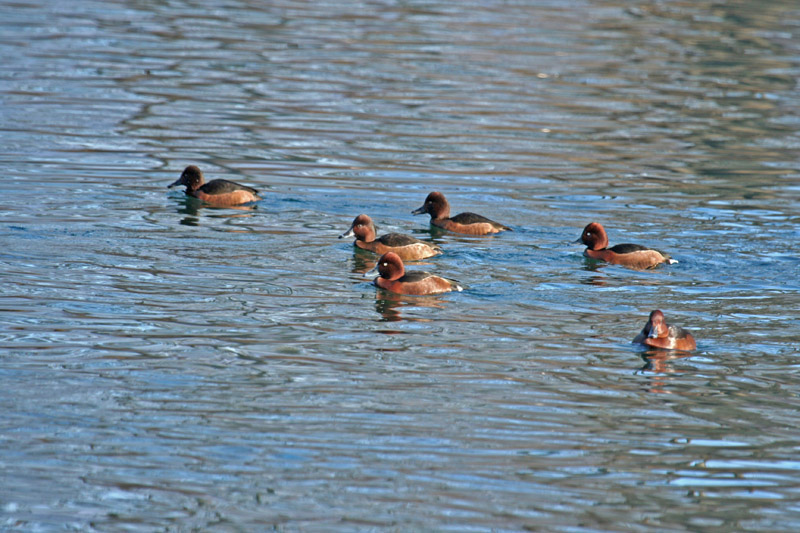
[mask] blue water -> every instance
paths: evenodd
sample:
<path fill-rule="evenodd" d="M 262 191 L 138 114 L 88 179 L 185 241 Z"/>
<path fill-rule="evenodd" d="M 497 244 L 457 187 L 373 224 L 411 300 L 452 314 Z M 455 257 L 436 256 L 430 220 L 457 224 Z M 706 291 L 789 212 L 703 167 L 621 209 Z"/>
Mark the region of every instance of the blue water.
<path fill-rule="evenodd" d="M 278 531 L 795 531 L 800 528 L 796 359 L 800 346 L 800 259 L 798 255 L 800 12 L 794 2 L 528 3 L 263 3 L 43 2 L 5 5 L 0 22 L 0 155 L 4 167 L 0 196 L 0 530 L 161 531 L 169 530 Z M 412 266 L 462 281 L 465 292 L 418 299 L 378 292 L 363 275 L 376 260 L 338 237 L 362 211 L 386 231 L 404 232 L 440 243 L 445 254 Z M 593 219 L 605 225 L 612 243 L 633 242 L 665 249 L 680 263 L 644 272 L 587 261 L 573 242 Z M 251 209 L 202 208 L 168 186 L 187 164 L 261 189 L 264 199 Z M 425 218 L 410 215 L 432 189 L 444 191 L 456 212 L 475 211 L 512 227 L 514 231 L 484 238 L 432 232 Z M 643 352 L 630 343 L 655 307 L 695 334 L 699 349 L 691 354 Z"/>

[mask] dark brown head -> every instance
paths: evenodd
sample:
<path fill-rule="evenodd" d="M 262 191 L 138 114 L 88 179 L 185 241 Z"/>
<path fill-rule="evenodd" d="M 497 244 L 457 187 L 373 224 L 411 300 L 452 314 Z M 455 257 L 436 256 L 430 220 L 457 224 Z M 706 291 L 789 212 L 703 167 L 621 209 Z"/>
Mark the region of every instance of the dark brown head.
<path fill-rule="evenodd" d="M 355 236 L 359 240 L 366 242 L 371 242 L 375 240 L 377 230 L 371 218 L 365 214 L 359 214 L 354 220 L 349 230 L 338 237 L 341 238 Z"/>
<path fill-rule="evenodd" d="M 379 258 L 376 267 L 381 278 L 392 281 L 399 279 L 405 274 L 404 269 L 404 265 L 400 257 L 395 252 L 388 252 Z M 370 273 L 365 274 L 369 275 Z"/>
<path fill-rule="evenodd" d="M 180 177 L 180 178 L 167 187 L 171 188 L 178 185 L 182 185 L 186 186 L 186 191 L 188 192 L 198 190 L 204 183 L 204 179 L 202 171 L 196 165 L 190 165 L 185 168 Z"/>
<path fill-rule="evenodd" d="M 415 215 L 426 213 L 430 214 L 432 219 L 436 219 L 449 218 L 450 214 L 450 207 L 444 195 L 440 192 L 431 192 L 427 197 L 423 206 L 411 212 Z"/>
<path fill-rule="evenodd" d="M 608 247 L 608 237 L 603 227 L 600 223 L 592 222 L 585 227 L 579 239 L 574 242 L 577 243 L 582 243 L 592 250 L 601 250 Z"/>

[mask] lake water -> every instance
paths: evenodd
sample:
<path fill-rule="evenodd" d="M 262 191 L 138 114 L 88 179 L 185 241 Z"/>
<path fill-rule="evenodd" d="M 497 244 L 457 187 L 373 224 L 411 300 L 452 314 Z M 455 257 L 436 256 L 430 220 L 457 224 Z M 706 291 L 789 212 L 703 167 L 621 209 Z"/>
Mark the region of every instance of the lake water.
<path fill-rule="evenodd" d="M 800 7 L 796 1 L 524 2 L 263 2 L 35 1 L 3 4 L 0 20 L 0 119 L 3 173 L 0 183 L 0 529 L 11 531 L 421 531 L 799 531 L 800 502 Z M 408 269 L 425 269 L 460 280 L 468 290 L 439 297 L 400 297 L 378 292 L 363 275 L 376 259 L 338 238 L 358 213 L 368 213 L 382 229 L 436 240 L 446 253 Z M 590 220 L 604 223 L 612 243 L 637 242 L 668 251 L 680 264 L 643 272 L 587 261 L 573 242 Z M 202 208 L 167 186 L 189 164 L 260 189 L 264 199 L 251 209 Z M 514 231 L 483 238 L 431 232 L 427 218 L 410 216 L 432 189 L 445 192 L 455 212 L 474 211 L 511 226 Z M 644 353 L 629 343 L 655 308 L 696 335 L 699 350 L 691 354 Z"/>

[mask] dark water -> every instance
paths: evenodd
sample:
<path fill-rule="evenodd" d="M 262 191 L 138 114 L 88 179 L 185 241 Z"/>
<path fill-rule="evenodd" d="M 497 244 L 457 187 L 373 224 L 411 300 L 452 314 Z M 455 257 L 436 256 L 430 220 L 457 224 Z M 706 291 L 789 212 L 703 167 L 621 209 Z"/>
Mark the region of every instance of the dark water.
<path fill-rule="evenodd" d="M 0 529 L 14 531 L 260 531 L 432 530 L 441 531 L 797 531 L 800 527 L 800 384 L 797 355 L 800 348 L 800 91 L 800 6 L 787 2 L 276 2 L 5 2 L 0 19 L 0 132 L 3 174 L 0 180 Z M 446 253 L 420 266 L 466 283 L 463 293 L 424 298 L 386 296 L 361 276 L 375 260 L 337 237 L 359 212 L 371 215 L 382 229 L 431 238 L 426 219 L 409 215 L 432 189 L 446 193 L 456 211 L 476 211 L 514 227 L 514 232 L 483 238 L 435 234 Z M 681 263 L 645 273 L 589 262 L 571 242 L 592 219 L 605 224 L 612 243 L 637 242 L 667 250 Z M 253 209 L 203 209 L 165 188 L 189 164 L 262 189 L 264 200 Z M 629 343 L 655 307 L 697 335 L 695 354 L 643 354 Z"/>

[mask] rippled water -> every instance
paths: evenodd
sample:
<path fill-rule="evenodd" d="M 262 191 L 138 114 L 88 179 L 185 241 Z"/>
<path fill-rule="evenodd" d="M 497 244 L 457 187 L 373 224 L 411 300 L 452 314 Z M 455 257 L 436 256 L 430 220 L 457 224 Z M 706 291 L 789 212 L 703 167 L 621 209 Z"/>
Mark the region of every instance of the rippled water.
<path fill-rule="evenodd" d="M 16 531 L 294 530 L 583 531 L 797 531 L 800 527 L 800 430 L 798 426 L 800 122 L 800 10 L 795 2 L 599 2 L 242 2 L 6 2 L 0 22 L 0 117 L 3 175 L 0 185 L 0 341 L 0 529 Z M 382 228 L 434 239 L 446 252 L 418 266 L 462 281 L 469 290 L 440 297 L 399 297 L 378 292 L 362 275 L 375 261 L 336 237 L 363 211 Z M 612 243 L 637 242 L 667 250 L 681 263 L 646 273 L 589 262 L 572 242 L 592 219 L 605 224 Z M 260 188 L 265 199 L 251 209 L 201 208 L 167 186 L 189 165 Z M 456 212 L 476 210 L 515 229 L 489 238 L 432 233 L 425 218 L 409 215 L 432 189 L 444 191 Z M 696 334 L 695 354 L 644 353 L 629 344 L 655 307 Z"/>

